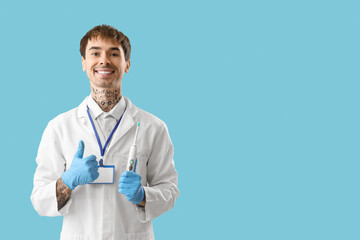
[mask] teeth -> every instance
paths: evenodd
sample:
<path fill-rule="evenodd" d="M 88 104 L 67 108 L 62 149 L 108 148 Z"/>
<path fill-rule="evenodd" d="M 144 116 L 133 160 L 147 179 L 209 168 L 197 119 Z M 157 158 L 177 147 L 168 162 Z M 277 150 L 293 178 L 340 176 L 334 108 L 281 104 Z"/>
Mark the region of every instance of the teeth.
<path fill-rule="evenodd" d="M 99 74 L 110 74 L 113 72 L 111 71 L 98 71 Z"/>

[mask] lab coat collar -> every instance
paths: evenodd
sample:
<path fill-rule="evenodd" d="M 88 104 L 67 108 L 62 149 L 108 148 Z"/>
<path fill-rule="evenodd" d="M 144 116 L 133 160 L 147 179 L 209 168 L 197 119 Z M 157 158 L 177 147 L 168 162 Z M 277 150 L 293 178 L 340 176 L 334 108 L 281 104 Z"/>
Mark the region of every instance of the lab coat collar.
<path fill-rule="evenodd" d="M 122 96 L 123 99 L 125 104 L 126 110 L 121 121 L 118 128 L 115 132 L 111 141 L 110 147 L 109 145 L 108 147 L 109 149 L 123 136 L 133 127 L 135 126 L 135 122 L 134 118 L 138 111 L 139 111 L 136 106 L 132 104 L 130 100 L 126 97 Z M 83 99 L 85 100 L 79 105 L 78 109 L 78 113 L 77 113 L 79 120 L 83 122 L 83 123 L 87 128 L 94 135 L 95 141 L 96 139 L 95 134 L 93 130 L 89 118 L 88 120 L 87 109 L 87 98 Z"/>
<path fill-rule="evenodd" d="M 91 115 L 94 119 L 96 119 L 102 114 L 110 115 L 119 120 L 124 111 L 126 103 L 123 96 L 113 109 L 109 112 L 108 113 L 104 112 L 90 95 L 86 99 L 87 104 L 89 107 Z"/>
<path fill-rule="evenodd" d="M 86 103 L 89 108 L 90 112 L 91 115 L 93 119 L 97 119 L 103 112 L 102 110 L 94 100 L 91 96 L 91 95 L 87 97 L 86 98 Z"/>

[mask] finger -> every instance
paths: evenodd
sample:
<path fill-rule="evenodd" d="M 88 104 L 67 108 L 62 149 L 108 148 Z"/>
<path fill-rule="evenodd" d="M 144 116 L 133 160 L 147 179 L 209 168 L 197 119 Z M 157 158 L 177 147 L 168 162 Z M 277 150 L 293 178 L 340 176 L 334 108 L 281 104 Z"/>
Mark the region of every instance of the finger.
<path fill-rule="evenodd" d="M 92 162 L 88 163 L 89 167 L 97 170 L 95 171 L 97 171 L 99 166 L 97 162 L 95 161 L 96 162 Z"/>
<path fill-rule="evenodd" d="M 124 183 L 119 183 L 119 189 L 126 190 L 127 189 L 131 189 L 131 188 L 128 184 Z"/>
<path fill-rule="evenodd" d="M 120 177 L 119 181 L 121 181 L 127 178 L 128 178 L 127 171 L 126 171 L 122 173 Z"/>
<path fill-rule="evenodd" d="M 98 162 L 96 161 L 97 157 L 95 155 L 91 155 L 87 157 L 83 160 L 85 160 L 91 162 Z"/>
<path fill-rule="evenodd" d="M 75 157 L 82 158 L 83 158 L 84 150 L 84 143 L 81 139 L 79 142 L 79 144 L 76 154 L 75 152 Z"/>
<path fill-rule="evenodd" d="M 137 180 L 137 177 L 135 176 L 130 176 L 122 175 L 119 180 L 119 182 L 124 183 L 131 183 Z"/>
<path fill-rule="evenodd" d="M 125 194 L 123 195 L 127 196 L 132 194 L 131 191 L 127 190 L 129 189 L 121 188 L 119 187 L 118 191 L 120 192 L 118 193 Z"/>
<path fill-rule="evenodd" d="M 92 179 L 92 181 L 96 180 L 99 176 L 99 173 L 96 171 L 92 171 L 91 170 L 90 175 Z"/>
<path fill-rule="evenodd" d="M 125 172 L 120 176 L 119 183 L 124 183 L 128 180 L 126 180 L 127 178 L 125 174 L 124 175 Z"/>
<path fill-rule="evenodd" d="M 100 171 L 98 169 L 100 168 L 96 165 L 97 166 L 90 166 L 88 170 L 90 173 L 94 173 Z"/>
<path fill-rule="evenodd" d="M 124 176 L 122 176 L 121 178 L 120 176 L 119 183 L 125 183 L 125 184 L 130 182 L 132 181 L 128 178 Z"/>
<path fill-rule="evenodd" d="M 126 171 L 124 172 L 123 172 L 122 176 L 129 178 L 133 178 L 134 176 L 138 175 L 138 174 L 132 171 Z"/>
<path fill-rule="evenodd" d="M 98 162 L 96 160 L 96 156 L 92 155 L 89 156 L 85 158 L 84 159 L 85 162 L 90 165 L 98 165 Z"/>

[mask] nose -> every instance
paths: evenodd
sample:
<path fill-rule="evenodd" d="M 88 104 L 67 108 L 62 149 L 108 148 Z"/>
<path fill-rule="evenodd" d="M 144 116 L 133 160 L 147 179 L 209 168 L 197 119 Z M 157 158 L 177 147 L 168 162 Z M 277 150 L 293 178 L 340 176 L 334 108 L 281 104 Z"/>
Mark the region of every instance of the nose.
<path fill-rule="evenodd" d="M 103 65 L 108 65 L 110 62 L 107 55 L 105 54 L 103 54 L 100 60 L 100 64 Z"/>

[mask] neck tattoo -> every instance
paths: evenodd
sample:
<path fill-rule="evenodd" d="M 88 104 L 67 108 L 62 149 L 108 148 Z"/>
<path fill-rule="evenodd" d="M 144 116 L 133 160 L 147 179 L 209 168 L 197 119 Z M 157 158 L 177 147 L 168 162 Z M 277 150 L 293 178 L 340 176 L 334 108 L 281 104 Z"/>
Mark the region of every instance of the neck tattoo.
<path fill-rule="evenodd" d="M 122 96 L 120 90 L 121 89 L 112 89 L 108 90 L 100 89 L 96 89 L 92 87 L 91 88 L 91 95 L 94 100 L 104 112 L 109 112 L 120 100 Z"/>

